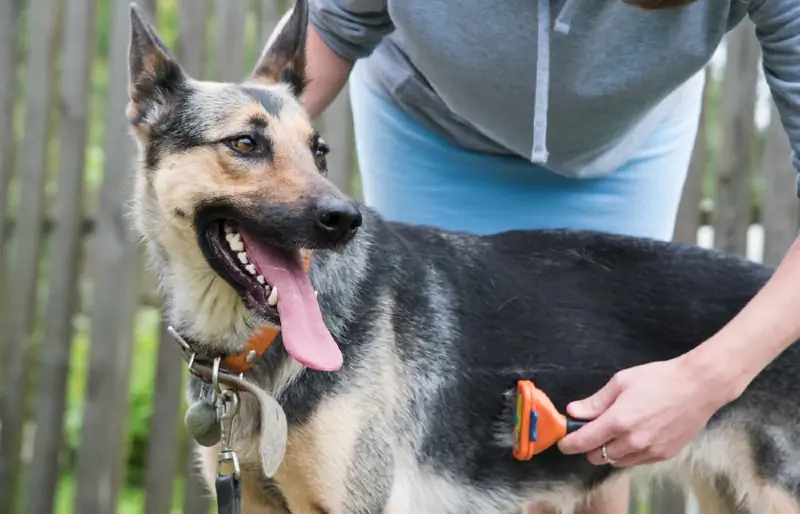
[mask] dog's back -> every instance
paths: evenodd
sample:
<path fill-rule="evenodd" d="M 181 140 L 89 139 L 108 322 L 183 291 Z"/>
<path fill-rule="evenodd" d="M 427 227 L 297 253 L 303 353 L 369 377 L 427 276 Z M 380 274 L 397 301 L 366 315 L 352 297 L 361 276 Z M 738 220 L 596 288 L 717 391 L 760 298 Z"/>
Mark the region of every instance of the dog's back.
<path fill-rule="evenodd" d="M 443 504 L 426 506 L 432 511 L 491 511 L 489 504 L 471 510 L 489 497 L 492 503 L 543 496 L 568 505 L 573 492 L 588 490 L 612 473 L 614 468 L 593 466 L 582 456 L 564 456 L 554 447 L 524 463 L 512 459 L 513 398 L 509 395 L 519 379 L 533 379 L 562 411 L 569 401 L 586 397 L 601 388 L 616 372 L 641 364 L 678 357 L 704 341 L 732 319 L 769 279 L 772 270 L 747 260 L 699 248 L 604 234 L 568 231 L 517 231 L 482 238 L 372 220 L 379 228 L 370 234 L 369 274 L 360 282 L 371 335 L 382 330 L 376 323 L 391 322 L 390 331 L 406 404 L 396 418 L 400 452 L 411 452 L 400 460 L 416 464 L 396 469 L 407 484 L 394 497 L 408 494 L 411 508 L 415 492 L 435 487 Z M 799 438 L 796 409 L 800 400 L 800 385 L 792 372 L 800 362 L 800 349 L 792 347 L 762 373 L 741 397 L 717 413 L 698 443 L 679 458 L 691 460 L 698 476 L 719 476 L 753 487 L 756 479 L 779 480 L 791 490 L 796 487 L 793 461 L 785 456 L 787 442 Z M 365 349 L 386 342 L 373 339 L 347 342 L 353 353 L 371 353 Z M 375 313 L 390 307 L 390 317 Z"/>

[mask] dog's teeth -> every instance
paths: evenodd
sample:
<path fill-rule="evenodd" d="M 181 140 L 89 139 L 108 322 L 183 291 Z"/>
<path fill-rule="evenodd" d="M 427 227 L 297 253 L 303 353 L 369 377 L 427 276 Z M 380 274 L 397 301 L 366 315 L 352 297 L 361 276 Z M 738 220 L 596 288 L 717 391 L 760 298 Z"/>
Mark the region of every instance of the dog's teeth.
<path fill-rule="evenodd" d="M 265 279 L 262 275 L 258 275 L 256 278 L 256 279 L 259 283 L 260 284 L 264 285 L 266 283 Z"/>
<path fill-rule="evenodd" d="M 256 271 L 256 269 L 254 265 L 252 264 L 248 264 L 245 268 L 250 274 L 255 275 Z"/>
<path fill-rule="evenodd" d="M 244 245 L 240 235 L 234 232 L 226 235 L 226 238 L 231 249 L 236 252 L 242 252 L 244 249 Z"/>
<path fill-rule="evenodd" d="M 316 298 L 317 296 L 318 298 L 318 291 L 315 290 L 314 293 Z"/>
<path fill-rule="evenodd" d="M 273 287 L 271 292 L 267 300 L 268 305 L 271 306 L 276 306 L 278 302 L 278 291 L 276 287 Z"/>
<path fill-rule="evenodd" d="M 248 262 L 247 254 L 243 252 L 239 252 L 237 255 L 238 258 L 241 263 L 246 265 Z"/>

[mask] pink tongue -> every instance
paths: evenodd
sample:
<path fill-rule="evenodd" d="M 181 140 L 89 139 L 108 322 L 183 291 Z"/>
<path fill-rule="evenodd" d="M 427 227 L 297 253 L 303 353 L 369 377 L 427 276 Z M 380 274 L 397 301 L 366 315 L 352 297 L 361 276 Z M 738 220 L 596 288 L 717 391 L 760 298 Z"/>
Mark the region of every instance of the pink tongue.
<path fill-rule="evenodd" d="M 343 359 L 340 349 L 333 339 L 323 321 L 315 293 L 304 269 L 300 253 L 296 251 L 287 252 L 256 243 L 245 233 L 241 232 L 246 248 L 247 255 L 265 277 L 267 282 L 278 290 L 278 302 L 277 307 L 280 318 L 281 331 L 284 345 L 288 353 L 302 364 L 318 371 L 336 371 L 341 367 Z"/>

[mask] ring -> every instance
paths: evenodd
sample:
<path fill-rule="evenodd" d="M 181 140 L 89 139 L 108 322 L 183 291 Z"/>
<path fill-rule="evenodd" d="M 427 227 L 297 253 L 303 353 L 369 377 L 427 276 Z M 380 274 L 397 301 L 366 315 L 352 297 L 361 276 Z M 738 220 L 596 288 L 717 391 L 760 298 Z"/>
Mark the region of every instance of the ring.
<path fill-rule="evenodd" d="M 616 462 L 614 461 L 608 457 L 607 451 L 606 444 L 603 444 L 601 448 L 601 456 L 604 461 L 609 464 L 613 465 Z"/>

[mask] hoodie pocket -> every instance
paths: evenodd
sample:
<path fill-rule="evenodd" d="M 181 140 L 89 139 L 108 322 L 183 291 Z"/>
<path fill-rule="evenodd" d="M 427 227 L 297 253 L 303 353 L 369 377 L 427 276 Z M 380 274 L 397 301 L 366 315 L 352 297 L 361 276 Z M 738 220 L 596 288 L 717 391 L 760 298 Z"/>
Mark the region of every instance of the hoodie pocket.
<path fill-rule="evenodd" d="M 409 70 L 405 77 L 396 82 L 391 89 L 390 93 L 395 103 L 425 127 L 441 136 L 450 143 L 467 150 L 475 152 L 505 155 L 512 155 L 508 149 L 487 137 L 465 119 L 452 111 L 435 92 L 428 82 L 421 76 Z"/>

